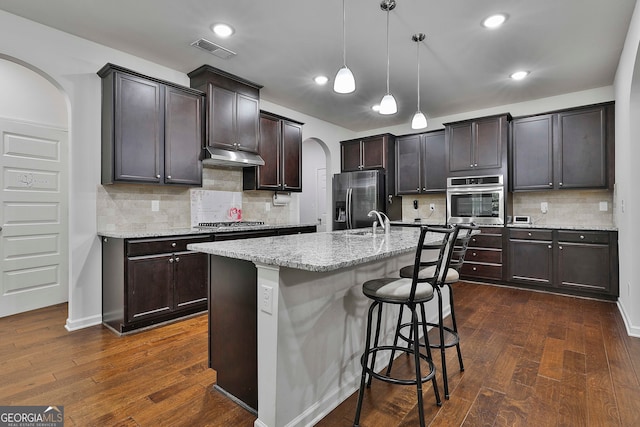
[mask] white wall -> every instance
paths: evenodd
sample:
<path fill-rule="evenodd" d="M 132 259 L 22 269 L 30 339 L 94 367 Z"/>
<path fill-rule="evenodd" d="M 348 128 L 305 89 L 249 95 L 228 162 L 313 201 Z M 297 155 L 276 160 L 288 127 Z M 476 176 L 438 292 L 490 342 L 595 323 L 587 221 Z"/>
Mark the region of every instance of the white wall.
<path fill-rule="evenodd" d="M 640 198 L 637 184 L 640 180 L 640 169 L 637 165 L 640 154 L 640 126 L 639 122 L 640 112 L 640 58 L 637 53 L 640 42 L 640 8 L 636 7 L 630 25 L 618 67 L 614 84 L 616 107 L 616 177 L 617 223 L 619 230 L 620 272 L 620 297 L 618 303 L 630 335 L 640 336 L 640 266 L 638 262 L 640 251 L 637 244 L 640 240 Z M 624 212 L 621 206 L 624 202 Z"/>

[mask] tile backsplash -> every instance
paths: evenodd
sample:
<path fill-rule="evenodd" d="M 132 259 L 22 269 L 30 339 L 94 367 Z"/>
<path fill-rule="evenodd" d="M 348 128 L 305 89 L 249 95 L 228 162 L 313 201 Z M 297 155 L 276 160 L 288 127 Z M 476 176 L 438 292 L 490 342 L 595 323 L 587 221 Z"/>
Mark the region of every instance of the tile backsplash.
<path fill-rule="evenodd" d="M 106 186 L 98 185 L 97 190 L 97 230 L 102 231 L 138 231 L 189 228 L 191 224 L 190 206 L 190 188 L 156 185 L 134 184 L 115 184 Z M 273 191 L 244 191 L 242 197 L 243 219 L 249 221 L 263 221 L 268 224 L 295 224 L 299 222 L 298 195 L 293 192 L 289 205 L 274 206 L 272 202 Z M 208 190 L 242 192 L 242 170 L 238 168 L 221 168 L 203 168 L 203 189 Z M 159 211 L 152 211 L 152 205 L 157 201 Z"/>
<path fill-rule="evenodd" d="M 614 225 L 613 210 L 613 192 L 606 190 L 560 190 L 553 191 L 517 192 L 509 194 L 513 204 L 513 215 L 519 215 L 530 216 L 534 224 L 556 226 L 605 226 L 609 227 Z M 402 221 L 413 221 L 416 217 L 428 223 L 439 224 L 446 222 L 446 198 L 445 194 L 402 196 Z M 541 211 L 542 202 L 547 202 L 548 210 L 544 215 Z M 606 205 L 606 211 L 600 211 L 601 202 Z M 418 209 L 414 209 L 413 204 L 414 199 L 418 201 Z M 435 208 L 433 212 L 429 207 L 433 202 Z"/>

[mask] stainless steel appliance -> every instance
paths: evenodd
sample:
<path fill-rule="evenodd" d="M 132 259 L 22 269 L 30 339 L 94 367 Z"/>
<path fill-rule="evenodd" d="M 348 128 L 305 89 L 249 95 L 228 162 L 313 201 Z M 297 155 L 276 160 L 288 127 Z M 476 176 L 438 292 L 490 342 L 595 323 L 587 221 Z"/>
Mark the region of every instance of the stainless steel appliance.
<path fill-rule="evenodd" d="M 368 213 L 373 210 L 385 212 L 385 176 L 383 170 L 372 170 L 370 171 L 360 171 L 335 174 L 333 178 L 333 229 L 337 230 L 366 227 L 372 225 L 376 217 L 368 217 Z"/>
<path fill-rule="evenodd" d="M 488 175 L 484 176 L 460 177 L 451 177 L 447 179 L 447 223 L 466 223 L 473 222 L 477 224 L 488 224 L 503 225 L 505 218 L 505 191 L 503 179 L 503 175 Z"/>

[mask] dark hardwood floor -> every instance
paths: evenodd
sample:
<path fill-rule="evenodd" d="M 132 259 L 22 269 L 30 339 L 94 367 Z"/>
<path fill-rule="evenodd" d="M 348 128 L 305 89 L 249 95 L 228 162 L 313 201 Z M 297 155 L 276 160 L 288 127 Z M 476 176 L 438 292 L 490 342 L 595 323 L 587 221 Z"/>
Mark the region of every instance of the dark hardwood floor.
<path fill-rule="evenodd" d="M 628 337 L 616 306 L 612 303 L 476 284 L 460 283 L 455 285 L 456 307 L 466 372 L 458 372 L 455 350 L 448 351 L 451 399 L 436 407 L 430 383 L 425 384 L 425 414 L 428 424 L 438 426 L 640 426 L 640 339 Z M 216 379 L 215 372 L 207 368 L 207 319 L 205 315 L 120 338 L 100 325 L 70 333 L 63 329 L 68 307 L 64 304 L 0 319 L 0 405 L 64 405 L 67 426 L 252 426 L 255 417 L 211 389 Z M 361 426 L 418 426 L 415 387 L 395 386 L 375 381 L 365 395 Z M 355 393 L 320 422 L 318 426 L 348 426 L 352 423 L 356 402 Z M 411 358 L 401 356 L 393 369 L 411 371 Z"/>

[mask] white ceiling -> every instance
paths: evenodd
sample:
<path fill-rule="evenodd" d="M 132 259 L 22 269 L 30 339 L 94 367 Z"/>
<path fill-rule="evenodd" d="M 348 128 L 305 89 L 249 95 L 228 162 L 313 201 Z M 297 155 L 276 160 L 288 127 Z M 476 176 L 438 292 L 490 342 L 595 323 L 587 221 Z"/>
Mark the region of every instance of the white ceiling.
<path fill-rule="evenodd" d="M 386 93 L 386 16 L 377 0 L 346 0 L 347 64 L 356 75 L 356 93 L 342 95 L 332 92 L 332 79 L 342 64 L 342 0 L 328 0 L 0 0 L 0 9 L 187 73 L 205 63 L 263 85 L 262 98 L 355 131 L 381 128 L 410 121 L 417 104 L 416 44 L 410 39 L 414 33 L 423 32 L 428 36 L 420 47 L 422 111 L 430 118 L 611 85 L 636 0 L 397 0 L 397 7 L 390 14 L 390 88 L 398 102 L 399 112 L 392 116 L 382 116 L 369 109 Z M 236 57 L 225 61 L 189 45 L 199 38 L 205 38 L 237 53 Z M 486 30 L 481 25 L 482 18 L 497 12 L 508 13 L 509 19 L 499 30 Z M 220 21 L 230 23 L 237 31 L 231 38 L 222 41 L 210 31 L 211 24 Z M 520 82 L 511 81 L 507 75 L 519 69 L 531 70 L 531 76 Z M 325 87 L 316 86 L 311 79 L 318 74 L 326 74 L 331 80 Z"/>

